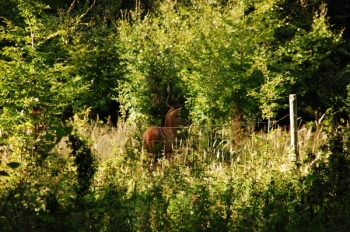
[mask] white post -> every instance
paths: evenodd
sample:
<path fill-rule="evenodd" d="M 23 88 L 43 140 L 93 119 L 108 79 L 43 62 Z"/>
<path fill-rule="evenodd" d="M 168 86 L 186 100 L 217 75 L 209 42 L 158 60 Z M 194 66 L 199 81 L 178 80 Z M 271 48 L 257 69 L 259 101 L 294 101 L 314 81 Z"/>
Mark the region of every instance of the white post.
<path fill-rule="evenodd" d="M 291 143 L 291 147 L 292 151 L 295 155 L 296 159 L 296 163 L 299 168 L 300 164 L 300 158 L 298 148 L 298 138 L 297 119 L 297 99 L 296 94 L 291 94 L 289 95 L 290 115 L 290 127 Z"/>

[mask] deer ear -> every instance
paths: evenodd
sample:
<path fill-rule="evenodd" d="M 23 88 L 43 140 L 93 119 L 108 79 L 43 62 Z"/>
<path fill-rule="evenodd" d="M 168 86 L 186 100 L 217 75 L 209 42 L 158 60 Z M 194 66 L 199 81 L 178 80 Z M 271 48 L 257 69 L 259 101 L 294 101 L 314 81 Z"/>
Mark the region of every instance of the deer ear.
<path fill-rule="evenodd" d="M 172 113 L 173 115 L 177 115 L 180 114 L 180 113 L 182 109 L 183 108 L 177 108 L 179 109 L 175 109 Z"/>

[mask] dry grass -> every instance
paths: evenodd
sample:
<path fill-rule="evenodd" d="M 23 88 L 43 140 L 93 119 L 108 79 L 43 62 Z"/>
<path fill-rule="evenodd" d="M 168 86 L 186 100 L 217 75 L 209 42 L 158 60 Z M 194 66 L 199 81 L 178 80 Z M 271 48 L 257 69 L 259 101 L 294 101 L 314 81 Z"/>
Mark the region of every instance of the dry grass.
<path fill-rule="evenodd" d="M 124 154 L 131 151 L 129 150 L 134 147 L 133 152 L 136 153 L 141 152 L 141 130 L 134 124 L 126 123 L 123 121 L 119 121 L 116 127 L 104 124 L 98 120 L 91 120 L 89 121 L 85 118 L 81 119 L 77 117 L 75 117 L 72 123 L 77 130 L 78 134 L 84 137 L 89 143 L 90 147 L 100 159 L 104 160 L 114 158 L 118 154 Z M 57 146 L 61 153 L 68 153 L 69 149 L 67 145 L 68 138 L 64 137 Z"/>
<path fill-rule="evenodd" d="M 193 126 L 182 128 L 177 140 L 171 163 L 193 166 L 195 162 L 201 162 L 210 165 L 217 170 L 237 165 L 239 163 L 251 168 L 254 163 L 256 173 L 262 173 L 271 168 L 284 172 L 293 168 L 295 158 L 291 152 L 290 147 L 290 134 L 281 128 L 277 128 L 268 134 L 262 133 L 247 133 L 236 126 L 238 124 L 230 124 L 220 127 L 213 127 Z M 135 124 L 126 122 L 119 122 L 117 127 L 112 127 L 99 123 L 98 120 L 89 122 L 75 118 L 74 124 L 80 134 L 84 135 L 90 142 L 90 146 L 95 152 L 100 160 L 104 161 L 120 157 L 130 157 L 134 160 L 143 160 L 146 158 L 145 153 L 142 149 L 141 135 L 143 130 Z M 298 133 L 298 143 L 301 160 L 307 159 L 309 154 L 319 154 L 320 146 L 326 142 L 326 136 L 322 131 L 321 125 L 314 132 L 311 127 L 300 129 Z M 59 145 L 61 152 L 67 152 L 65 142 L 61 141 Z"/>

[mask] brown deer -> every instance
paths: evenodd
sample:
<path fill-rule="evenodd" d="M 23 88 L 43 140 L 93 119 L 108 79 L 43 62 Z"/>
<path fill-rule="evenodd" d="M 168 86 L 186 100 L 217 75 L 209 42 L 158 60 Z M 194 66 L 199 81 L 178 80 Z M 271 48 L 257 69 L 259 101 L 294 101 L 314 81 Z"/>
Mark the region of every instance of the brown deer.
<path fill-rule="evenodd" d="M 168 100 L 170 93 L 170 89 L 168 84 L 167 92 L 168 90 L 168 95 L 167 99 L 165 103 L 170 109 L 167 113 L 165 119 L 165 123 L 164 127 L 160 127 L 152 126 L 147 129 L 144 133 L 142 137 L 144 145 L 147 151 L 147 152 L 155 154 L 159 153 L 163 149 L 164 155 L 171 154 L 173 150 L 173 147 L 178 127 L 181 125 L 186 125 L 189 123 L 185 119 L 181 117 L 180 113 L 181 113 L 182 108 L 176 108 L 168 104 Z"/>

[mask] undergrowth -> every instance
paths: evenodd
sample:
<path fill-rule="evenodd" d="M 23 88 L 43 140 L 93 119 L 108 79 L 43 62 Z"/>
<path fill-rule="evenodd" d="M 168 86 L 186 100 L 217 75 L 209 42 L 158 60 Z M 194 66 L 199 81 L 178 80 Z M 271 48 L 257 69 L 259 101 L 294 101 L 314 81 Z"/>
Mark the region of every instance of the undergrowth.
<path fill-rule="evenodd" d="M 1 177 L 0 212 L 1 229 L 29 231 L 59 231 L 63 229 L 70 231 L 280 231 L 348 231 L 350 227 L 348 220 L 350 211 L 349 178 L 350 164 L 348 154 L 349 132 L 347 128 L 336 131 L 320 126 L 299 129 L 299 147 L 302 163 L 300 167 L 296 165 L 294 156 L 291 152 L 289 134 L 281 129 L 272 130 L 269 134 L 249 132 L 232 123 L 219 127 L 193 126 L 182 128 L 177 138 L 174 155 L 167 159 L 163 158 L 154 163 L 152 158 L 142 148 L 141 134 L 144 128 L 135 124 L 119 122 L 116 128 L 94 122 L 76 118 L 74 122 L 75 134 L 74 139 L 64 138 L 40 166 L 31 165 L 29 157 L 18 169 L 11 170 L 10 177 Z M 90 165 L 92 171 L 78 171 L 81 165 Z M 76 157 L 85 156 L 83 164 L 79 164 Z M 10 159 L 11 153 L 6 158 Z"/>

